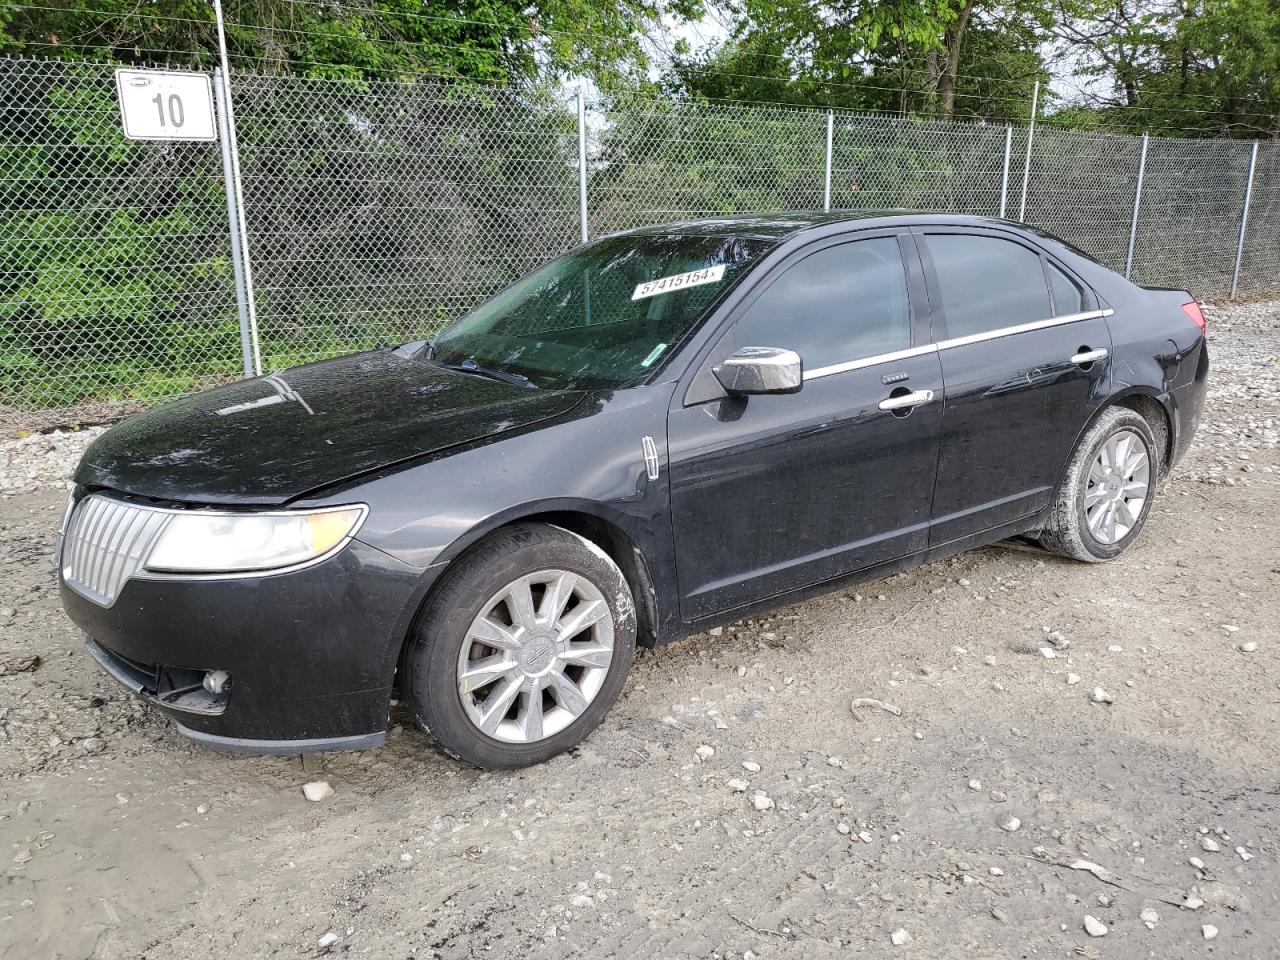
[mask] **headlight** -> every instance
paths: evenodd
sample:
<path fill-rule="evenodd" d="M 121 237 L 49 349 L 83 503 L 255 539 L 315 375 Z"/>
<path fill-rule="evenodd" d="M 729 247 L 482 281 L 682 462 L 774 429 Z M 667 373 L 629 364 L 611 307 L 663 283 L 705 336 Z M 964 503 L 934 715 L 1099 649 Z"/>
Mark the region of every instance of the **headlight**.
<path fill-rule="evenodd" d="M 220 513 L 195 511 L 173 515 L 144 563 L 146 569 L 157 572 L 194 573 L 227 573 L 270 570 L 299 564 L 322 557 L 342 545 L 354 534 L 367 511 L 364 506 L 346 506 L 322 510 L 267 513 Z"/>

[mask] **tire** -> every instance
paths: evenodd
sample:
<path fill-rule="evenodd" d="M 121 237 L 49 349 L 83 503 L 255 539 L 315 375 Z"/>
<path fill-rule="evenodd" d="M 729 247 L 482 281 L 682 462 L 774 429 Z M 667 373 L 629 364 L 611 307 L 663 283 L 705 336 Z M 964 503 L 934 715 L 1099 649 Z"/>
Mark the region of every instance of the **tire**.
<path fill-rule="evenodd" d="M 1109 407 L 1085 430 L 1064 471 L 1044 530 L 1040 536 L 1040 544 L 1052 553 L 1085 562 L 1103 562 L 1119 556 L 1136 540 L 1152 507 L 1160 474 L 1159 449 L 1151 427 L 1141 415 L 1126 407 Z M 1123 503 L 1123 508 L 1111 511 L 1115 526 L 1108 527 L 1106 513 L 1108 502 Z M 1145 487 L 1140 505 L 1132 494 L 1139 492 L 1135 478 L 1141 478 L 1145 470 Z M 1127 480 L 1124 474 L 1138 458 L 1139 451 L 1145 458 L 1143 467 L 1134 469 Z M 1105 461 L 1116 459 L 1117 450 L 1125 463 L 1117 475 L 1114 464 Z"/>
<path fill-rule="evenodd" d="M 419 620 L 401 661 L 403 694 L 417 723 L 446 755 L 484 769 L 511 769 L 543 762 L 575 746 L 601 722 L 621 691 L 634 657 L 637 623 L 631 588 L 615 563 L 595 544 L 560 527 L 528 522 L 500 530 L 459 559 Z M 552 620 L 554 606 L 564 611 Z M 584 628 L 574 629 L 579 620 L 588 622 Z"/>

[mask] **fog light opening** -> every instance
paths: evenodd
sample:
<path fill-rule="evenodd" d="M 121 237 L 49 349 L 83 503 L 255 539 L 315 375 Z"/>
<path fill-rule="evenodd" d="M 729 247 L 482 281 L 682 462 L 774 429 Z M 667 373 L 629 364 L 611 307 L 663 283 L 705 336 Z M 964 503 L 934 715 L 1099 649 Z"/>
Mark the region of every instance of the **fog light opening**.
<path fill-rule="evenodd" d="M 202 684 L 205 691 L 213 695 L 219 695 L 225 690 L 230 680 L 230 676 L 228 672 L 224 670 L 212 670 L 204 673 Z"/>

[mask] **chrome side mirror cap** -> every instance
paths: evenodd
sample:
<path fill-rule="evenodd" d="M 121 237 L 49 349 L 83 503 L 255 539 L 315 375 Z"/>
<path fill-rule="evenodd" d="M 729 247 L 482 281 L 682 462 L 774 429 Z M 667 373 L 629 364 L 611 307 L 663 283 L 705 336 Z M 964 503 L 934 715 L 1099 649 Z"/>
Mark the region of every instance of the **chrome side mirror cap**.
<path fill-rule="evenodd" d="M 772 347 L 743 347 L 735 352 L 722 363 L 714 367 L 712 372 L 723 387 L 731 395 L 740 396 L 764 394 L 785 394 L 798 392 L 802 388 L 803 379 L 801 358 L 795 351 Z"/>

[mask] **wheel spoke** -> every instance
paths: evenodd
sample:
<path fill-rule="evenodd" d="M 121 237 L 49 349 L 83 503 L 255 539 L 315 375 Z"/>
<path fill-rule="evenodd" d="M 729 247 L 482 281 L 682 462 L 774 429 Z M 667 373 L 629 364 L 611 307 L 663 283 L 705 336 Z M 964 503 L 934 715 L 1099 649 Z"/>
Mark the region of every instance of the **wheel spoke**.
<path fill-rule="evenodd" d="M 1104 515 L 1102 523 L 1102 537 L 1108 543 L 1114 543 L 1116 539 L 1116 510 L 1114 502 L 1109 504 Z"/>
<path fill-rule="evenodd" d="M 494 735 L 509 709 L 512 702 L 520 691 L 522 686 L 522 681 L 517 678 L 511 678 L 503 686 L 495 691 L 481 706 L 483 713 L 479 726 L 482 731 L 489 735 Z"/>
<path fill-rule="evenodd" d="M 1116 510 L 1121 524 L 1126 528 L 1125 532 L 1133 528 L 1137 521 L 1137 516 L 1128 501 L 1118 500 Z"/>
<path fill-rule="evenodd" d="M 562 572 L 552 583 L 548 585 L 540 606 L 538 617 L 540 623 L 546 625 L 555 624 L 560 619 L 577 583 L 577 576 L 568 572 Z"/>
<path fill-rule="evenodd" d="M 587 708 L 588 700 L 575 683 L 564 673 L 562 668 L 557 668 L 547 675 L 550 686 L 559 704 L 575 717 L 579 715 Z"/>
<path fill-rule="evenodd" d="M 1148 483 L 1144 480 L 1133 480 L 1123 486 L 1123 495 L 1128 499 L 1145 499 L 1148 491 Z"/>
<path fill-rule="evenodd" d="M 1103 487 L 1099 485 L 1088 490 L 1085 495 L 1085 504 L 1087 510 L 1106 498 L 1107 494 Z"/>
<path fill-rule="evenodd" d="M 515 626 L 527 629 L 536 625 L 536 615 L 528 576 L 513 582 L 508 589 L 506 597 L 510 613 Z"/>
<path fill-rule="evenodd" d="M 499 623 L 486 615 L 481 615 L 471 625 L 468 637 L 481 643 L 497 649 L 509 651 L 519 650 L 520 641 L 513 630 Z"/>
<path fill-rule="evenodd" d="M 514 661 L 503 654 L 498 654 L 470 661 L 466 670 L 459 675 L 459 690 L 464 697 L 481 689 L 496 680 L 512 672 L 515 666 Z"/>
<path fill-rule="evenodd" d="M 1125 480 L 1132 478 L 1137 471 L 1146 468 L 1148 463 L 1148 458 L 1146 453 L 1138 447 L 1133 453 L 1126 462 L 1122 475 Z"/>
<path fill-rule="evenodd" d="M 1132 436 L 1125 431 L 1113 437 L 1108 445 L 1111 449 L 1111 464 L 1114 469 L 1122 471 L 1128 459 Z"/>
<path fill-rule="evenodd" d="M 534 742 L 543 739 L 543 691 L 541 685 L 535 683 L 525 696 L 525 709 L 519 719 L 523 736 L 526 742 Z"/>
<path fill-rule="evenodd" d="M 560 655 L 560 661 L 565 664 L 596 668 L 607 668 L 612 660 L 613 652 L 611 648 L 596 644 L 581 644 L 576 646 L 571 644 L 567 650 Z"/>
<path fill-rule="evenodd" d="M 589 626 L 603 619 L 610 614 L 607 604 L 602 600 L 594 600 L 587 602 L 582 602 L 570 612 L 568 616 L 557 624 L 557 633 L 561 641 L 569 639 L 580 633 Z"/>

